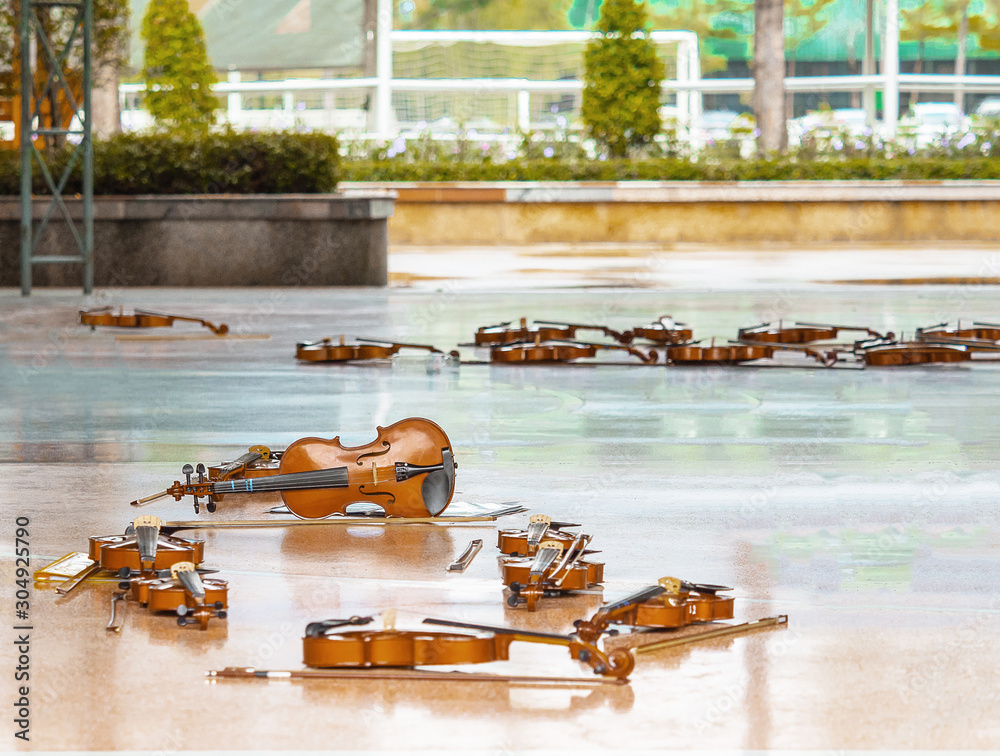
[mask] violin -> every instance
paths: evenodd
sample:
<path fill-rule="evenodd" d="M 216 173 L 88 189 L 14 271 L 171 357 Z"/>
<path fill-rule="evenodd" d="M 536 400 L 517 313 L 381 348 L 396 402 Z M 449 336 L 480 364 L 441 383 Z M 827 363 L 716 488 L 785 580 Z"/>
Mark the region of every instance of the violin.
<path fill-rule="evenodd" d="M 175 321 L 194 322 L 207 328 L 217 335 L 223 335 L 229 332 L 228 324 L 221 324 L 217 326 L 207 320 L 191 317 L 149 312 L 136 309 L 132 314 L 125 314 L 123 308 L 119 308 L 119 312 L 115 314 L 112 307 L 106 307 L 90 310 L 79 310 L 79 324 L 91 326 L 92 330 L 99 326 L 141 328 L 172 327 Z"/>
<path fill-rule="evenodd" d="M 136 505 L 170 495 L 179 501 L 186 494 L 195 498 L 208 497 L 210 511 L 226 494 L 278 492 L 290 512 L 303 519 L 316 519 L 343 512 L 354 502 L 375 502 L 391 517 L 432 517 L 442 514 L 454 495 L 456 464 L 448 437 L 440 426 L 425 418 L 408 418 L 387 427 L 377 427 L 375 441 L 356 447 L 344 447 L 338 439 L 304 438 L 293 443 L 282 453 L 277 474 L 269 477 L 219 481 L 202 480 L 192 481 L 189 473 L 185 483 L 177 481 L 165 491 L 132 503 Z"/>
<path fill-rule="evenodd" d="M 147 574 L 157 570 L 169 569 L 175 564 L 188 562 L 198 564 L 204 560 L 204 541 L 161 534 L 163 523 L 158 517 L 147 515 L 135 519 L 125 535 L 94 536 L 89 539 L 89 558 L 99 564 L 100 569 L 109 570 L 124 576 L 137 572 Z"/>
<path fill-rule="evenodd" d="M 346 620 L 331 620 L 308 624 L 303 641 L 303 660 L 306 666 L 316 668 L 343 668 L 412 667 L 428 665 L 454 665 L 484 663 L 509 660 L 509 646 L 515 641 L 560 645 L 568 648 L 572 657 L 589 665 L 596 674 L 625 680 L 634 667 L 634 658 L 627 650 L 607 654 L 594 644 L 572 635 L 566 636 L 429 618 L 423 623 L 478 631 L 473 633 L 423 631 L 377 630 L 338 630 L 343 626 L 365 624 L 371 621 L 371 617 L 354 617 Z"/>
<path fill-rule="evenodd" d="M 660 317 L 654 324 L 647 326 L 642 326 L 631 329 L 624 333 L 625 343 L 630 343 L 637 338 L 648 340 L 660 345 L 679 344 L 690 341 L 693 337 L 693 330 L 685 328 L 683 323 L 677 323 L 668 315 Z"/>
<path fill-rule="evenodd" d="M 122 589 L 130 588 L 133 600 L 153 611 L 176 613 L 178 626 L 197 623 L 202 630 L 206 629 L 211 618 L 223 619 L 227 616 L 228 598 L 228 585 L 226 581 L 212 578 L 202 578 L 197 571 L 195 565 L 189 562 L 181 562 L 171 566 L 170 578 L 152 577 L 141 577 L 120 585 Z"/>
<path fill-rule="evenodd" d="M 534 327 L 528 327 L 526 318 L 521 318 L 519 326 L 511 327 L 510 321 L 491 326 L 481 327 L 475 333 L 474 346 L 497 346 L 532 341 L 575 340 L 579 331 L 597 331 L 621 343 L 628 343 L 628 339 L 624 334 L 601 325 L 576 324 L 546 321 L 535 321 Z"/>
<path fill-rule="evenodd" d="M 837 338 L 842 331 L 865 333 L 876 339 L 893 338 L 894 336 L 891 332 L 885 335 L 879 333 L 866 327 L 843 326 L 803 323 L 798 322 L 791 326 L 784 326 L 780 323 L 776 326 L 766 323 L 753 327 L 739 329 L 737 340 L 747 342 L 757 342 L 781 344 L 802 344 Z"/>
<path fill-rule="evenodd" d="M 595 357 L 599 350 L 620 350 L 638 358 L 645 364 L 655 364 L 658 358 L 657 353 L 652 350 L 645 352 L 634 347 L 617 344 L 601 344 L 574 342 L 541 343 L 541 338 L 536 336 L 535 341 L 530 343 L 513 343 L 491 348 L 490 357 L 492 363 L 506 363 L 565 362 L 578 359 Z"/>
<path fill-rule="evenodd" d="M 588 620 L 576 620 L 574 624 L 580 637 L 595 643 L 604 632 L 616 632 L 608 629 L 612 623 L 638 627 L 664 629 L 678 628 L 694 623 L 711 622 L 733 618 L 734 597 L 718 595 L 732 589 L 725 586 L 689 583 L 668 577 L 659 580 L 657 585 L 648 587 L 617 601 L 604 605 Z"/>
<path fill-rule="evenodd" d="M 894 342 L 861 347 L 855 352 L 865 365 L 878 367 L 923 365 L 937 363 L 953 363 L 972 360 L 972 352 L 964 347 L 943 344 L 927 343 L 919 342 Z"/>
<path fill-rule="evenodd" d="M 543 538 L 548 541 L 557 541 L 565 548 L 571 547 L 577 538 L 577 534 L 563 531 L 564 527 L 579 527 L 571 523 L 553 522 L 550 517 L 540 514 L 530 515 L 528 529 L 503 529 L 498 532 L 498 547 L 501 553 L 514 557 L 534 556 Z"/>
<path fill-rule="evenodd" d="M 713 342 L 709 347 L 702 347 L 692 344 L 666 347 L 665 357 L 668 364 L 681 366 L 701 364 L 732 365 L 773 357 L 775 352 L 781 350 L 799 351 L 825 365 L 829 366 L 836 361 L 836 357 L 813 349 L 791 345 L 762 343 L 737 343 L 717 346 Z"/>
<path fill-rule="evenodd" d="M 511 595 L 507 600 L 508 606 L 515 607 L 525 604 L 528 610 L 534 612 L 541 597 L 559 596 L 572 591 L 584 590 L 603 581 L 604 563 L 586 561 L 581 558 L 588 553 L 585 548 L 591 536 L 579 535 L 568 549 L 557 541 L 542 540 L 534 557 L 511 557 L 501 558 L 500 563 L 503 583 L 511 590 Z"/>
<path fill-rule="evenodd" d="M 270 450 L 267 446 L 256 445 L 249 447 L 248 451 L 235 460 L 208 467 L 207 472 L 209 481 L 223 481 L 238 478 L 254 478 L 271 476 L 278 473 L 278 464 L 283 452 Z"/>
<path fill-rule="evenodd" d="M 972 350 L 993 350 L 1000 347 L 1000 325 L 974 322 L 971 327 L 962 328 L 960 323 L 956 328 L 948 328 L 946 322 L 934 326 L 916 329 L 915 340 L 919 342 L 936 343 L 947 343 L 964 346 Z"/>
<path fill-rule="evenodd" d="M 359 338 L 356 344 L 345 344 L 345 337 L 341 335 L 337 344 L 330 337 L 314 342 L 301 342 L 297 344 L 296 357 L 301 360 L 312 362 L 340 362 L 385 359 L 389 359 L 403 349 L 411 349 L 424 350 L 434 354 L 445 354 L 441 350 L 429 345 L 396 342 Z M 446 355 L 454 360 L 461 356 L 455 349 Z"/>

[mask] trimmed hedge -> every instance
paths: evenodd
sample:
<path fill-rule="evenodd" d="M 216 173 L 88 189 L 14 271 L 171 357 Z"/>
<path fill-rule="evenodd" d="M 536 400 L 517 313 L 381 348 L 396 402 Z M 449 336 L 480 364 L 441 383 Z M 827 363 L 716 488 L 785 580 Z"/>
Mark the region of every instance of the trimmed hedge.
<path fill-rule="evenodd" d="M 372 181 L 395 182 L 438 181 L 707 181 L 822 180 L 886 180 L 1000 179 L 1000 156 L 939 157 L 935 156 L 903 156 L 894 158 L 874 157 L 850 157 L 837 160 L 780 158 L 772 160 L 732 160 L 695 162 L 682 158 L 670 158 L 631 160 L 598 160 L 518 159 L 505 162 L 442 162 L 390 160 L 366 160 L 344 161 L 341 176 L 342 181 Z"/>
<path fill-rule="evenodd" d="M 340 161 L 337 138 L 325 134 L 282 132 L 254 133 L 221 132 L 206 135 L 180 134 L 120 135 L 94 143 L 95 194 L 114 195 L 158 194 L 221 194 L 324 193 L 334 191 L 338 182 Z M 19 194 L 20 166 L 18 152 L 0 150 L 0 194 Z M 66 164 L 71 150 L 46 155 L 58 175 Z M 77 165 L 65 190 L 68 195 L 81 190 L 81 168 Z M 47 194 L 48 190 L 36 166 L 33 179 L 35 194 Z"/>
<path fill-rule="evenodd" d="M 338 181 L 622 181 L 626 180 L 697 181 L 828 180 L 931 180 L 1000 178 L 1000 155 L 959 154 L 953 155 L 904 154 L 896 157 L 853 155 L 833 157 L 788 156 L 769 160 L 742 160 L 736 157 L 694 160 L 682 157 L 665 157 L 624 160 L 594 160 L 560 153 L 550 159 L 530 155 L 507 160 L 475 158 L 467 151 L 447 159 L 443 155 L 339 158 L 337 140 L 329 135 L 285 132 L 257 133 L 226 132 L 204 136 L 167 134 L 123 135 L 95 143 L 95 193 L 118 195 L 153 194 L 182 194 L 321 193 L 334 191 Z M 12 151 L 0 151 L 0 195 L 19 194 L 19 154 Z M 80 171 L 78 166 L 65 191 L 69 195 L 80 190 Z M 37 168 L 34 172 L 34 193 L 48 193 Z M 68 158 L 68 150 L 50 157 L 58 171 Z"/>

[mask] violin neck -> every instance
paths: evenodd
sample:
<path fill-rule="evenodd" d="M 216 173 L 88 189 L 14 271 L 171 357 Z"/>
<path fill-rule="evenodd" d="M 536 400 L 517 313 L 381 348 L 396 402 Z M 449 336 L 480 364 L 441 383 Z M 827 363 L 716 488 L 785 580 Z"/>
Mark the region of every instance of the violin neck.
<path fill-rule="evenodd" d="M 568 640 L 568 636 L 551 633 L 546 633 L 534 631 L 529 631 L 506 627 L 472 623 L 468 623 L 442 619 L 426 618 L 422 623 L 442 626 L 490 632 L 500 635 L 514 635 L 532 638 L 563 641 Z"/>
<path fill-rule="evenodd" d="M 332 488 L 347 488 L 349 483 L 347 466 L 295 473 L 282 474 L 260 478 L 223 481 L 212 484 L 212 492 L 218 494 L 272 492 L 277 491 Z"/>
<path fill-rule="evenodd" d="M 658 585 L 654 586 L 650 586 L 614 602 L 602 606 L 598 611 L 601 614 L 610 614 L 622 609 L 643 603 L 663 594 L 666 590 L 661 586 Z"/>

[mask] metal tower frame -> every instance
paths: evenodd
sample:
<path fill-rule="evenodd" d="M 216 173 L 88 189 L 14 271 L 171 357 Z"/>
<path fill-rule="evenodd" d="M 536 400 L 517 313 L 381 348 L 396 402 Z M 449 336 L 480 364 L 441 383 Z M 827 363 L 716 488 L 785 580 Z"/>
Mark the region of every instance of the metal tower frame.
<path fill-rule="evenodd" d="M 20 0 L 20 27 L 19 31 L 21 108 L 20 120 L 21 180 L 21 282 L 22 296 L 31 294 L 33 265 L 59 263 L 81 263 L 83 267 L 83 292 L 88 295 L 93 290 L 93 158 L 92 131 L 92 56 L 93 0 Z M 56 210 L 63 216 L 78 247 L 79 254 L 37 256 L 38 242 Z M 72 14 L 69 20 L 72 30 L 63 45 L 51 40 L 37 10 L 64 8 Z M 75 221 L 63 200 L 63 191 L 73 170 L 82 158 L 82 229 Z M 51 152 L 54 137 L 79 137 L 61 176 L 53 175 L 39 141 Z M 33 228 L 32 174 L 33 163 L 37 163 L 51 196 L 37 229 Z M 76 48 L 82 59 L 82 102 L 77 102 L 66 75 L 69 58 Z M 32 57 L 32 36 L 37 39 L 35 58 L 45 57 L 49 71 L 41 91 L 36 88 Z M 73 128 L 72 121 L 64 129 L 56 106 L 61 95 L 79 120 L 81 128 Z M 48 124 L 43 119 L 43 105 L 49 101 Z"/>

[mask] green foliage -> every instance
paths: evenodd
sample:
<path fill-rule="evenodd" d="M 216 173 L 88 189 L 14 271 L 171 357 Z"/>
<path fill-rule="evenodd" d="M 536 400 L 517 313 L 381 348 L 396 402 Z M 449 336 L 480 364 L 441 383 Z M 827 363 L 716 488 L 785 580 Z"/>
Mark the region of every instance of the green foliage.
<path fill-rule="evenodd" d="M 604 0 L 596 30 L 600 35 L 588 44 L 584 55 L 585 73 L 581 116 L 590 135 L 607 149 L 609 157 L 624 158 L 632 149 L 646 145 L 661 131 L 659 108 L 664 66 L 646 32 L 646 13 L 644 4 L 635 0 Z"/>
<path fill-rule="evenodd" d="M 681 158 L 584 160 L 516 159 L 501 163 L 461 162 L 407 162 L 387 160 L 357 160 L 343 164 L 342 181 L 629 181 L 751 181 L 774 180 L 892 180 L 1000 179 L 1000 156 L 959 156 L 937 155 L 907 156 L 898 157 L 850 155 L 835 159 L 798 159 L 786 156 L 771 160 L 760 159 L 746 160 L 735 157 L 696 161 Z"/>
<path fill-rule="evenodd" d="M 399 19 L 402 28 L 427 29 L 524 29 L 545 30 L 560 29 L 566 26 L 570 0 L 465 0 L 415 0 L 413 13 Z"/>
<path fill-rule="evenodd" d="M 93 31 L 93 54 L 96 61 L 104 65 L 119 66 L 124 59 L 129 29 L 129 0 L 94 0 L 93 11 L 94 26 Z M 18 53 L 17 37 L 19 28 L 20 0 L 0 0 L 0 61 L 12 60 Z M 51 8 L 38 10 L 38 14 L 51 39 L 62 44 L 68 37 L 72 27 L 70 19 L 73 15 Z M 18 95 L 20 82 L 11 77 L 0 75 L 0 97 L 10 97 Z M 69 59 L 66 74 L 78 76 L 82 74 L 82 58 L 78 55 Z"/>
<path fill-rule="evenodd" d="M 290 132 L 244 133 L 229 132 L 204 134 L 182 133 L 139 135 L 121 134 L 106 140 L 94 140 L 95 193 L 118 195 L 156 194 L 219 194 L 324 193 L 334 191 L 339 177 L 339 154 L 337 138 L 322 134 L 302 134 Z M 19 194 L 19 156 L 13 151 L 0 151 L 0 194 Z M 47 155 L 59 173 L 70 155 L 68 150 Z M 66 190 L 67 195 L 80 191 L 81 177 L 78 165 Z M 36 170 L 34 192 L 40 194 L 47 193 L 42 178 Z"/>
<path fill-rule="evenodd" d="M 142 36 L 145 43 L 145 62 L 142 74 L 147 87 L 143 103 L 156 121 L 171 128 L 206 129 L 215 123 L 215 111 L 219 103 L 210 89 L 217 77 L 208 60 L 202 27 L 196 16 L 189 9 L 187 0 L 150 0 L 142 24 Z"/>

